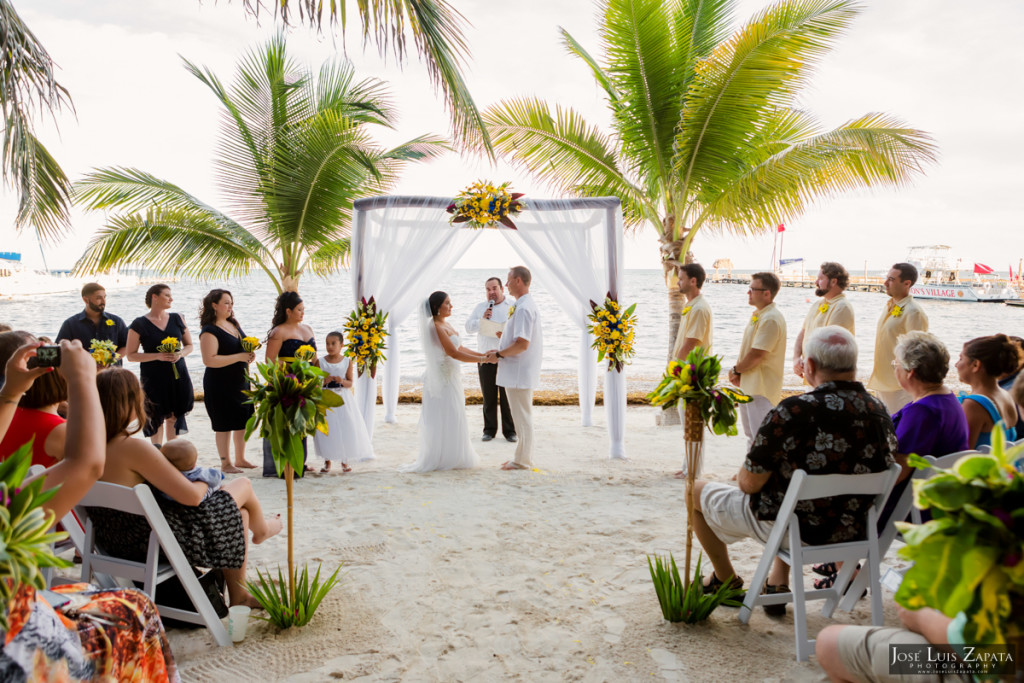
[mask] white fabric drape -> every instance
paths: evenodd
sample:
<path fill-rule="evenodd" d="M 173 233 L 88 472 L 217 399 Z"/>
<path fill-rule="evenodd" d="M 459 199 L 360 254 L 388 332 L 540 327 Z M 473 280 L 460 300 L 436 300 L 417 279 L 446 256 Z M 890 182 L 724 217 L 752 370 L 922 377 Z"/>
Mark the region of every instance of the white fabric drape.
<path fill-rule="evenodd" d="M 444 199 L 421 197 L 388 197 L 356 202 L 352 245 L 355 300 L 373 295 L 381 309 L 389 313 L 390 337 L 384 365 L 384 388 L 385 420 L 393 423 L 399 383 L 398 343 L 392 334 L 477 238 L 480 231 L 448 226 Z M 582 425 L 592 426 L 598 366 L 586 324 L 590 300 L 600 303 L 609 291 L 622 301 L 622 212 L 617 200 L 604 198 L 560 201 L 542 200 L 529 201 L 527 210 L 514 219 L 518 229 L 499 228 L 533 273 L 534 281 L 543 281 L 569 319 L 580 328 L 579 395 Z M 609 433 L 611 458 L 625 458 L 624 436 L 626 398 L 624 373 L 613 371 L 604 374 L 604 401 Z M 366 376 L 357 381 L 357 401 L 372 437 L 376 383 Z"/>
<path fill-rule="evenodd" d="M 479 236 L 479 232 L 448 225 L 446 212 L 428 204 L 429 197 L 411 201 L 406 197 L 402 202 L 388 202 L 386 206 L 372 211 L 356 211 L 352 241 L 354 292 L 356 301 L 373 296 L 379 309 L 389 314 L 388 321 L 389 334 L 383 369 L 383 398 L 386 422 L 394 422 L 398 395 L 400 371 L 399 344 L 394 334 L 405 319 L 422 303 L 437 284 Z M 356 383 L 357 402 L 366 421 L 368 433 L 373 435 L 373 416 L 377 392 L 375 380 L 365 373 Z"/>

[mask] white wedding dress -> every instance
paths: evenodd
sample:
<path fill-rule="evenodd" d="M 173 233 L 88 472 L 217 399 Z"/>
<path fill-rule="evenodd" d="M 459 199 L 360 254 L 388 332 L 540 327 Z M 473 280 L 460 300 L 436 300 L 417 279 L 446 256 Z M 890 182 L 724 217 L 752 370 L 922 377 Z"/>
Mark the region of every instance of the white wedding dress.
<path fill-rule="evenodd" d="M 479 458 L 470 441 L 465 411 L 465 397 L 461 377 L 461 363 L 446 355 L 441 347 L 431 318 L 421 324 L 428 366 L 424 376 L 421 416 L 419 422 L 419 452 L 416 462 L 399 468 L 400 472 L 426 472 L 440 470 L 473 468 L 479 466 Z M 459 336 L 452 336 L 451 341 L 457 349 L 461 344 Z"/>

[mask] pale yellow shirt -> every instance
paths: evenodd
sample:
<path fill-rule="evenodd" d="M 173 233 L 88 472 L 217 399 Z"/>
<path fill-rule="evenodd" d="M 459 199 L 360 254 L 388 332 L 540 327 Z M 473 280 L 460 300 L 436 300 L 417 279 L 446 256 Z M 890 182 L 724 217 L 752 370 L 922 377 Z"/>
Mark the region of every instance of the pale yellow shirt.
<path fill-rule="evenodd" d="M 895 371 L 891 364 L 894 359 L 894 349 L 897 344 L 899 336 L 914 330 L 928 331 L 928 318 L 924 311 L 912 296 L 908 296 L 897 302 L 890 298 L 878 322 L 875 342 L 873 371 L 867 385 L 871 389 L 882 392 L 890 392 L 902 390 L 895 376 Z M 892 315 L 895 306 L 899 306 L 902 312 L 897 316 Z"/>
<path fill-rule="evenodd" d="M 712 345 L 712 310 L 705 297 L 701 294 L 689 301 L 684 307 L 673 351 L 673 357 L 677 357 L 686 339 L 691 338 L 698 339 L 700 345 L 710 354 Z"/>
<path fill-rule="evenodd" d="M 758 395 L 766 397 L 774 405 L 780 401 L 786 355 L 787 332 L 785 318 L 775 305 L 772 303 L 752 315 L 745 328 L 739 354 L 741 360 L 752 348 L 769 352 L 756 367 L 742 372 L 740 380 L 740 389 L 749 395 Z M 753 321 L 753 316 L 757 316 L 757 322 Z"/>
<path fill-rule="evenodd" d="M 805 342 L 813 330 L 826 326 L 835 325 L 845 328 L 853 335 L 855 335 L 855 318 L 852 306 L 846 298 L 845 294 L 841 294 L 829 302 L 823 297 L 818 299 L 811 307 L 803 324 L 803 338 Z"/>

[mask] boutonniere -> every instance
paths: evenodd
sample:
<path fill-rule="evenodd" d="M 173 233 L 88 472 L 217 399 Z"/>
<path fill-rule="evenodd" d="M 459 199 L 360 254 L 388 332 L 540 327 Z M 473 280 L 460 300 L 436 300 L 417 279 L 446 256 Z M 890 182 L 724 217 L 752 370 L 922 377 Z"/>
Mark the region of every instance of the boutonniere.
<path fill-rule="evenodd" d="M 513 315 L 516 309 L 516 305 L 512 305 L 509 309 L 508 314 L 508 318 L 510 319 Z"/>
<path fill-rule="evenodd" d="M 682 310 L 681 315 L 684 316 L 688 314 L 692 308 L 692 306 L 687 306 Z"/>
<path fill-rule="evenodd" d="M 758 322 L 759 318 L 757 314 L 756 313 L 752 315 L 751 320 L 751 324 L 755 324 Z"/>
<path fill-rule="evenodd" d="M 901 316 L 903 311 L 902 307 L 896 304 L 890 312 L 890 316 L 895 318 Z"/>
<path fill-rule="evenodd" d="M 830 306 L 827 302 L 823 302 L 818 308 L 818 312 L 822 314 L 826 313 L 829 310 Z"/>
<path fill-rule="evenodd" d="M 110 326 L 114 326 L 115 325 L 115 321 L 111 319 L 107 319 L 106 321 L 106 325 L 109 327 Z"/>

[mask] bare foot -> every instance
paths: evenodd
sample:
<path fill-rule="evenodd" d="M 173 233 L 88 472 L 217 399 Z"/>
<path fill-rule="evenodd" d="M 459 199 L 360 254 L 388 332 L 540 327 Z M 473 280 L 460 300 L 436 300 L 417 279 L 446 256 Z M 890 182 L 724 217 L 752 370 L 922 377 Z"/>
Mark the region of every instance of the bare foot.
<path fill-rule="evenodd" d="M 234 466 L 239 468 L 252 469 L 256 468 L 258 466 L 243 459 L 241 462 L 236 461 Z"/>
<path fill-rule="evenodd" d="M 254 530 L 252 540 L 254 544 L 259 544 L 281 532 L 283 528 L 283 524 L 281 520 L 281 514 L 266 519 L 266 533 L 262 534 L 257 534 Z"/>
<path fill-rule="evenodd" d="M 256 598 L 249 594 L 246 594 L 246 597 L 242 600 L 238 602 L 232 602 L 231 606 L 241 605 L 249 607 L 253 609 L 263 609 L 262 605 L 256 600 Z"/>
<path fill-rule="evenodd" d="M 686 475 L 684 471 L 681 470 L 676 472 L 673 475 L 674 478 L 684 480 L 686 479 Z"/>
<path fill-rule="evenodd" d="M 328 462 L 320 469 L 320 473 L 329 473 L 331 468 L 331 464 L 332 463 Z"/>
<path fill-rule="evenodd" d="M 502 470 L 510 471 L 515 470 L 524 470 L 529 468 L 524 465 L 517 463 L 513 461 L 508 461 L 501 466 Z"/>
<path fill-rule="evenodd" d="M 240 473 L 243 471 L 232 465 L 229 462 L 225 461 L 222 464 L 221 469 L 223 473 L 228 474 Z"/>
<path fill-rule="evenodd" d="M 346 463 L 342 463 L 342 468 L 343 472 L 348 472 L 352 471 L 352 468 Z"/>

